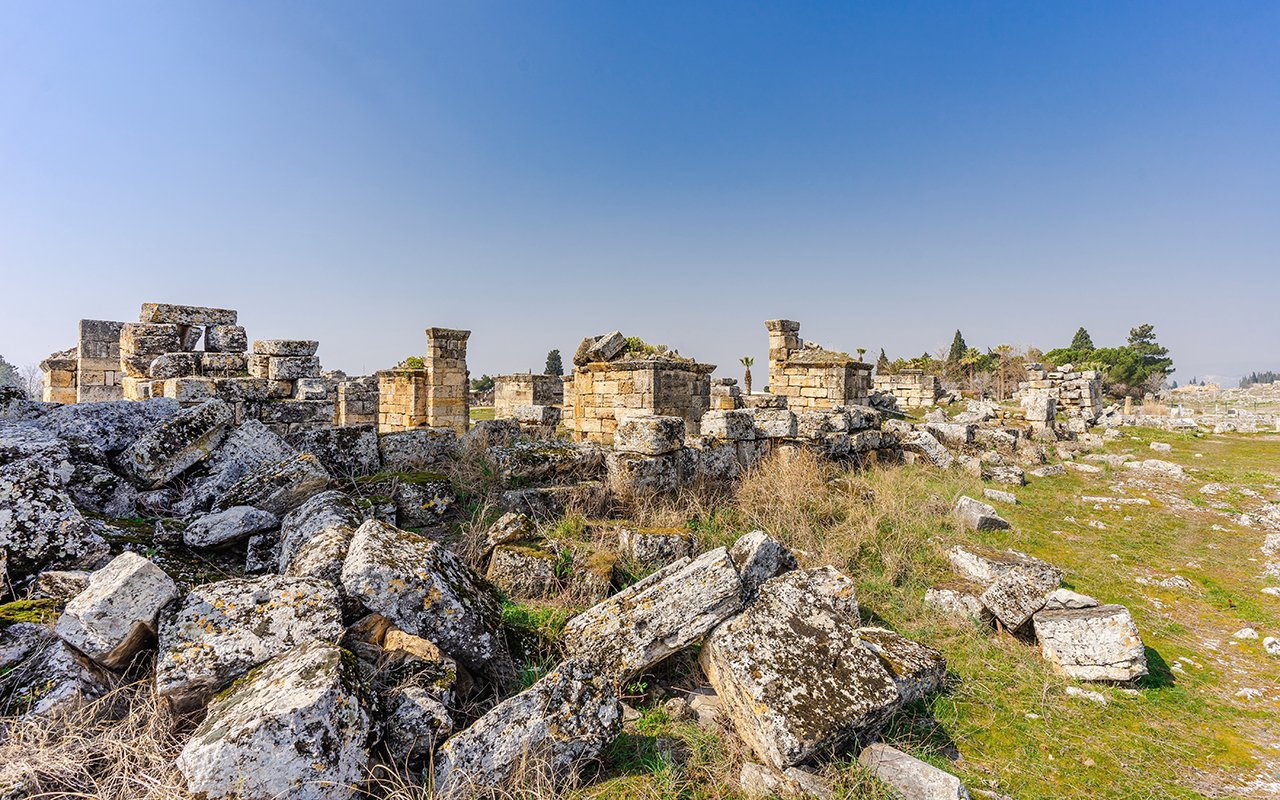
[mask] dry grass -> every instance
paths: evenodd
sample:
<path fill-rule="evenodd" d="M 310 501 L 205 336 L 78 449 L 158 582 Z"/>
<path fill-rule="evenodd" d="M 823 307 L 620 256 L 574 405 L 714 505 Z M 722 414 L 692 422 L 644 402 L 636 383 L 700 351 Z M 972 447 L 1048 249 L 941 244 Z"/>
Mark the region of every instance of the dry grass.
<path fill-rule="evenodd" d="M 104 697 L 56 719 L 0 720 L 0 794 L 13 785 L 25 786 L 28 798 L 94 798 L 98 800 L 171 800 L 189 797 L 182 776 L 173 765 L 189 730 L 155 694 L 153 681 L 144 680 L 121 687 Z"/>

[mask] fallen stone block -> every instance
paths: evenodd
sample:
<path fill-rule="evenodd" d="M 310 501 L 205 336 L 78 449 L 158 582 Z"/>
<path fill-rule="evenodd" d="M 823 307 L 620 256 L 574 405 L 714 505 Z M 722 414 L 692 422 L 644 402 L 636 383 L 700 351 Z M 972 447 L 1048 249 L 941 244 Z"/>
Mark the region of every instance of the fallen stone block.
<path fill-rule="evenodd" d="M 281 524 L 278 570 L 282 575 L 321 578 L 343 591 L 341 574 L 351 541 L 363 520 L 354 502 L 340 490 L 330 490 L 313 496 L 297 508 L 287 514 Z"/>
<path fill-rule="evenodd" d="M 982 604 L 978 597 L 984 591 L 982 586 L 968 586 L 964 587 L 937 587 L 927 590 L 924 597 L 925 602 L 939 609 L 949 616 L 962 620 L 968 619 L 988 623 L 993 619 L 992 615 Z"/>
<path fill-rule="evenodd" d="M 1062 674 L 1079 680 L 1102 681 L 1130 681 L 1148 674 L 1145 651 L 1132 617 L 1127 609 L 1119 605 L 1105 605 L 1090 608 L 1043 611 L 1036 614 L 1033 620 L 1035 634 L 1041 645 L 1042 655 Z"/>
<path fill-rule="evenodd" d="M 686 529 L 666 528 L 621 528 L 618 532 L 619 553 L 646 564 L 662 566 L 692 555 L 694 542 L 690 533 Z"/>
<path fill-rule="evenodd" d="M 940 652 L 887 629 L 878 627 L 864 627 L 858 629 L 858 635 L 864 646 L 880 658 L 883 666 L 893 679 L 905 705 L 941 691 L 945 682 L 946 670 L 946 660 Z"/>
<path fill-rule="evenodd" d="M 500 600 L 490 587 L 450 550 L 430 540 L 375 520 L 364 521 L 352 540 L 340 577 L 348 594 L 408 632 L 430 640 L 474 672 L 482 674 L 502 690 L 514 681 L 515 669 L 504 635 Z"/>
<path fill-rule="evenodd" d="M 758 437 L 769 438 L 793 438 L 797 436 L 798 430 L 797 418 L 794 412 L 787 409 L 776 409 L 754 408 L 746 410 L 750 415 Z"/>
<path fill-rule="evenodd" d="M 966 496 L 961 496 L 957 501 L 953 510 L 961 525 L 963 530 L 984 531 L 1007 529 L 1011 527 L 1007 521 L 1000 517 L 995 508 L 990 505 Z"/>
<path fill-rule="evenodd" d="M 635 453 L 645 455 L 660 455 L 678 450 L 684 446 L 685 426 L 683 418 L 674 416 L 642 415 L 634 414 L 623 417 L 619 422 L 613 441 L 614 449 L 620 452 Z"/>
<path fill-rule="evenodd" d="M 756 439 L 757 433 L 754 420 L 749 409 L 740 409 L 736 410 L 714 410 L 704 413 L 700 422 L 700 432 L 702 436 L 717 439 L 733 441 Z"/>
<path fill-rule="evenodd" d="M 376 426 L 367 424 L 342 427 L 327 427 L 291 435 L 286 440 L 299 451 L 313 453 L 330 475 L 346 480 L 376 474 L 381 467 Z"/>
<path fill-rule="evenodd" d="M 138 402 L 115 402 L 81 403 L 59 406 L 39 418 L 35 425 L 65 440 L 74 440 L 93 445 L 107 454 L 115 454 L 125 449 L 144 434 L 176 417 L 180 411 L 178 403 L 169 399 L 159 398 Z"/>
<path fill-rule="evenodd" d="M 145 488 L 158 488 L 207 457 L 222 440 L 234 416 L 232 408 L 220 400 L 211 400 L 198 406 L 180 411 L 175 417 L 142 435 L 121 453 L 118 459 L 119 466 L 139 485 Z"/>
<path fill-rule="evenodd" d="M 245 327 L 233 324 L 225 325 L 209 325 L 205 331 L 205 348 L 207 352 L 216 353 L 230 353 L 241 354 L 248 350 L 248 342 Z"/>
<path fill-rule="evenodd" d="M 585 765 L 598 757 L 622 730 L 622 709 L 611 682 L 584 660 L 569 658 L 525 691 L 500 703 L 468 728 L 448 739 L 435 756 L 434 790 L 442 800 L 462 800 L 506 788 L 522 770 L 553 784 L 571 783 Z"/>
<path fill-rule="evenodd" d="M 187 526 L 182 535 L 184 543 L 189 547 L 198 548 L 216 547 L 240 541 L 248 538 L 255 533 L 277 527 L 281 522 L 275 514 L 249 506 L 234 506 L 223 511 L 209 514 L 200 517 Z"/>
<path fill-rule="evenodd" d="M 1061 464 L 1054 464 L 1036 468 L 1031 470 L 1029 474 L 1035 477 L 1041 478 L 1045 478 L 1065 475 L 1065 467 Z"/>
<path fill-rule="evenodd" d="M 0 552 L 7 552 L 7 571 L 11 579 L 23 578 L 51 567 L 92 567 L 108 553 L 107 543 L 95 531 L 62 488 L 71 466 L 65 462 L 42 463 L 37 457 L 19 459 L 0 468 Z"/>
<path fill-rule="evenodd" d="M 912 431 L 901 438 L 901 446 L 904 451 L 917 454 L 925 458 L 934 466 L 944 469 L 950 468 L 956 461 L 948 449 L 941 444 L 934 436 L 926 431 Z"/>
<path fill-rule="evenodd" d="M 621 681 L 634 676 L 700 639 L 718 624 L 741 608 L 741 582 L 725 547 L 704 553 L 695 560 L 682 559 L 673 563 L 573 618 L 566 625 L 562 638 L 568 658 L 585 658 L 610 679 Z"/>
<path fill-rule="evenodd" d="M 370 721 L 358 692 L 359 677 L 339 646 L 314 640 L 281 653 L 239 681 L 211 705 L 205 719 L 180 753 L 176 765 L 186 779 L 188 791 L 208 800 L 287 797 L 293 800 L 332 800 L 355 797 L 366 778 Z"/>
<path fill-rule="evenodd" d="M 96 662 L 110 669 L 120 670 L 129 665 L 135 655 L 154 640 L 159 612 L 177 596 L 177 587 L 171 578 L 147 559 L 132 552 L 125 552 L 91 575 L 86 589 L 68 602 L 55 628 L 59 637 Z"/>
<path fill-rule="evenodd" d="M 255 355 L 277 357 L 309 357 L 314 356 L 318 349 L 318 341 L 310 340 L 254 340 L 252 350 Z"/>
<path fill-rule="evenodd" d="M 212 507 L 215 512 L 236 506 L 250 506 L 281 516 L 303 503 L 308 498 L 321 491 L 328 485 L 329 477 L 314 455 L 303 453 L 284 461 L 261 466 L 240 478 L 214 500 Z"/>
<path fill-rule="evenodd" d="M 831 567 L 788 572 L 761 585 L 756 602 L 717 628 L 706 638 L 699 662 L 739 735 L 764 762 L 781 770 L 842 749 L 877 732 L 887 716 L 901 705 L 902 699 L 893 677 L 858 635 L 857 605 L 852 581 Z"/>
<path fill-rule="evenodd" d="M 1059 586 L 1061 572 L 1014 567 L 1000 575 L 983 593 L 979 598 L 982 603 L 1005 628 L 1014 632 L 1028 622 L 1035 613 L 1044 607 L 1047 595 Z"/>
<path fill-rule="evenodd" d="M 760 586 L 770 579 L 797 568 L 798 564 L 793 554 L 780 542 L 761 531 L 757 530 L 740 537 L 730 549 L 730 556 L 739 574 L 742 586 L 744 601 L 749 601 L 755 597 Z"/>
<path fill-rule="evenodd" d="M 890 787 L 898 796 L 912 800 L 969 800 L 970 795 L 958 778 L 883 743 L 876 743 L 866 747 L 859 756 L 859 763 L 875 777 Z"/>
<path fill-rule="evenodd" d="M 1044 609 L 1047 611 L 1056 610 L 1090 608 L 1102 605 L 1095 598 L 1063 588 L 1057 588 L 1046 596 Z"/>
<path fill-rule="evenodd" d="M 1007 504 L 1014 505 L 1018 504 L 1017 496 L 1010 492 L 988 488 L 984 488 L 983 492 L 986 499 Z"/>
<path fill-rule="evenodd" d="M 1001 465 L 985 464 L 982 469 L 982 479 L 1005 485 L 1021 486 L 1026 484 L 1025 472 L 1022 468 L 1014 465 Z"/>
<path fill-rule="evenodd" d="M 439 471 L 457 450 L 458 442 L 455 431 L 445 428 L 422 428 L 393 432 L 379 436 L 378 441 L 383 470 L 393 472 Z"/>
<path fill-rule="evenodd" d="M 196 587 L 171 612 L 161 616 L 155 677 L 157 692 L 180 711 L 190 711 L 204 704 L 213 693 L 258 665 L 302 643 L 314 640 L 335 642 L 343 635 L 337 591 L 328 583 L 319 579 L 266 576 L 252 579 L 233 579 Z"/>
<path fill-rule="evenodd" d="M 486 575 L 487 580 L 499 588 L 509 597 L 517 599 L 540 599 L 552 595 L 558 586 L 560 565 L 564 563 L 565 579 L 569 577 L 567 573 L 572 567 L 572 561 L 561 562 L 555 552 L 529 543 L 510 543 L 497 545 L 491 554 Z"/>
<path fill-rule="evenodd" d="M 1014 550 L 998 550 L 979 546 L 965 545 L 957 545 L 948 550 L 947 555 L 952 567 L 958 575 L 983 587 L 989 586 L 1004 574 L 1016 569 L 1034 573 L 1044 573 L 1046 581 L 1060 582 L 1062 575 L 1061 570 L 1042 560 Z"/>
<path fill-rule="evenodd" d="M 835 795 L 828 783 L 818 775 L 793 767 L 780 771 L 752 762 L 744 763 L 739 775 L 739 787 L 744 795 L 751 800 L 769 800 L 773 798 L 815 798 L 819 800 L 832 800 Z"/>

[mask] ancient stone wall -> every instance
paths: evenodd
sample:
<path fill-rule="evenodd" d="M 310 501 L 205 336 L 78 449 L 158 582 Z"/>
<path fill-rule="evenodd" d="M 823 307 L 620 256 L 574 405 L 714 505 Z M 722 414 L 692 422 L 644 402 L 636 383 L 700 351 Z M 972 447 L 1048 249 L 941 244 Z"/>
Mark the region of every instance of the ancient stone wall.
<path fill-rule="evenodd" d="M 466 361 L 466 348 L 470 331 L 438 328 L 428 328 L 427 333 L 427 352 L 422 369 L 399 368 L 378 372 L 378 424 L 380 433 L 428 427 L 452 429 L 461 436 L 469 428 L 469 374 Z"/>
<path fill-rule="evenodd" d="M 502 419 L 511 418 L 517 406 L 529 405 L 540 406 L 558 406 L 564 402 L 564 385 L 561 376 L 529 373 L 496 376 L 493 396 L 495 418 Z"/>
<path fill-rule="evenodd" d="M 709 408 L 710 376 L 715 366 L 680 359 L 659 357 L 592 362 L 575 368 L 572 391 L 566 391 L 566 399 L 572 398 L 572 414 L 566 416 L 565 423 L 578 441 L 611 442 L 620 419 L 629 414 L 645 414 L 681 417 L 691 435 L 697 433 L 700 419 Z"/>
<path fill-rule="evenodd" d="M 1089 421 L 1096 421 L 1103 412 L 1102 382 L 1099 373 L 1091 370 L 1077 371 L 1069 363 L 1056 370 L 1045 370 L 1038 362 L 1026 365 L 1027 380 L 1019 384 L 1017 395 L 1025 408 L 1032 397 L 1038 396 L 1053 399 L 1057 409 L 1072 417 L 1079 417 Z"/>
<path fill-rule="evenodd" d="M 43 374 L 42 401 L 68 404 L 77 402 L 77 380 L 78 362 L 75 349 L 53 353 L 39 364 Z"/>
<path fill-rule="evenodd" d="M 103 320 L 80 320 L 77 354 L 76 402 L 113 401 L 123 399 L 122 380 L 124 376 L 120 364 L 120 339 L 123 323 Z"/>
<path fill-rule="evenodd" d="M 839 406 L 866 405 L 871 387 L 871 365 L 861 362 L 845 353 L 827 350 L 811 343 L 804 343 L 799 336 L 800 323 L 789 320 L 770 320 L 765 323 L 770 339 L 770 393 L 787 398 L 788 407 L 795 409 L 829 409 Z"/>
<path fill-rule="evenodd" d="M 931 407 L 937 404 L 942 395 L 942 387 L 939 378 L 935 375 L 926 374 L 923 370 L 907 369 L 891 375 L 876 375 L 872 385 L 876 392 L 891 395 L 896 398 L 902 407 Z"/>
<path fill-rule="evenodd" d="M 344 427 L 365 424 L 377 424 L 379 411 L 379 382 L 377 377 L 369 376 L 338 382 L 336 389 L 337 395 L 336 424 Z"/>

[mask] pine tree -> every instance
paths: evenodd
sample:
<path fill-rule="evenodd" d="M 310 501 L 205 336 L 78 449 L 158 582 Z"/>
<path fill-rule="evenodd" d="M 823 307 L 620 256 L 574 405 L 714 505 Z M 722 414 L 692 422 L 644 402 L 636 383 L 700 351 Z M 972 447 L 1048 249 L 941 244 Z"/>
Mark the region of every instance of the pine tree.
<path fill-rule="evenodd" d="M 1081 353 L 1086 353 L 1091 352 L 1096 349 L 1090 335 L 1083 326 L 1078 329 L 1073 338 L 1070 349 Z"/>
<path fill-rule="evenodd" d="M 563 375 L 563 365 L 561 355 L 559 349 L 553 349 L 547 353 L 544 374 L 559 376 Z"/>
<path fill-rule="evenodd" d="M 951 344 L 947 361 L 954 363 L 958 363 L 963 357 L 968 348 L 960 330 L 957 329 Z"/>
<path fill-rule="evenodd" d="M 887 375 L 890 368 L 890 363 L 883 348 L 881 348 L 876 365 L 876 375 Z"/>

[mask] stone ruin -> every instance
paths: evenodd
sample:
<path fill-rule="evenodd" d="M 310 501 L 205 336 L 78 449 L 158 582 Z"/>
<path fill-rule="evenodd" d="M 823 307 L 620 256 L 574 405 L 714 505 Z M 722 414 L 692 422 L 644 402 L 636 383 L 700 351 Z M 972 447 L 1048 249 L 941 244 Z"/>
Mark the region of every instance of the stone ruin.
<path fill-rule="evenodd" d="M 900 406 L 908 408 L 929 408 L 938 405 L 944 394 L 939 376 L 928 374 L 919 369 L 905 369 L 895 374 L 876 375 L 873 382 L 874 392 L 894 397 Z"/>
<path fill-rule="evenodd" d="M 468 431 L 470 416 L 469 393 L 469 375 L 466 359 L 467 342 L 471 331 L 432 327 L 426 330 L 427 352 L 421 368 L 399 367 L 378 372 L 378 402 L 377 423 L 380 433 L 421 428 L 448 428 L 460 435 Z"/>
<path fill-rule="evenodd" d="M 532 406 L 549 407 L 563 405 L 565 381 L 562 376 L 530 373 L 519 373 L 495 377 L 493 400 L 495 418 L 516 418 L 516 409 L 521 406 Z"/>
<path fill-rule="evenodd" d="M 709 408 L 711 374 L 715 369 L 714 365 L 699 363 L 670 352 L 639 354 L 630 352 L 627 340 L 618 330 L 602 336 L 584 339 L 573 359 L 575 368 L 570 380 L 564 381 L 564 405 L 569 412 L 563 421 L 576 441 L 611 442 L 623 416 L 644 414 L 681 417 L 687 433 L 697 434 L 702 416 Z"/>
<path fill-rule="evenodd" d="M 1063 411 L 1070 417 L 1081 419 L 1090 424 L 1096 422 L 1103 413 L 1102 382 L 1100 374 L 1093 370 L 1075 371 L 1073 364 L 1066 364 L 1056 370 L 1046 370 L 1039 362 L 1026 365 L 1027 380 L 1019 383 L 1016 396 L 1021 402 L 1028 422 L 1039 428 L 1052 423 L 1057 411 Z"/>
<path fill-rule="evenodd" d="M 799 337 L 800 323 L 789 320 L 768 320 L 765 324 L 769 332 L 769 388 L 773 395 L 785 397 L 788 407 L 795 409 L 829 409 L 841 406 L 866 405 L 871 387 L 872 365 L 864 363 L 845 353 L 827 350 L 813 343 L 806 343 Z"/>
<path fill-rule="evenodd" d="M 170 398 L 187 408 L 215 398 L 229 403 L 237 420 L 255 419 L 284 435 L 333 425 L 335 416 L 333 381 L 323 376 L 316 353 L 319 342 L 306 340 L 257 340 L 250 351 L 245 329 L 238 324 L 236 310 L 144 302 L 137 323 L 81 319 L 77 349 L 52 355 L 40 365 L 45 374 L 45 401 L 71 403 Z"/>

